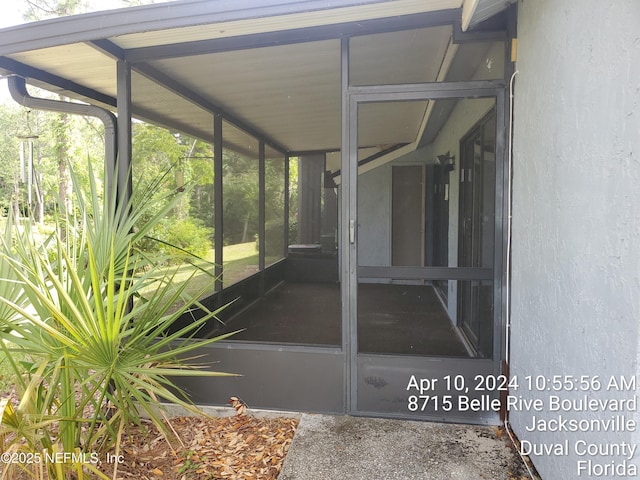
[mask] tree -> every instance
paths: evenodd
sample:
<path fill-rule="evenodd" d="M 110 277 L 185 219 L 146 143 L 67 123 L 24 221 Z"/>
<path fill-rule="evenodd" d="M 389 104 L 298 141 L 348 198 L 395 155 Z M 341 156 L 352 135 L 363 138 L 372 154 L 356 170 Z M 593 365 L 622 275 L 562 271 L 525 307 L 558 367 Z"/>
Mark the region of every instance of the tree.
<path fill-rule="evenodd" d="M 83 2 L 80 0 L 24 0 L 26 7 L 26 9 L 23 15 L 24 19 L 30 21 L 35 21 L 47 18 L 66 16 L 81 12 L 80 11 L 83 6 Z"/>
<path fill-rule="evenodd" d="M 244 243 L 254 239 L 249 237 L 249 233 L 258 233 L 258 191 L 259 187 L 258 178 L 258 159 L 237 153 L 226 148 L 223 153 L 223 188 L 224 202 L 223 207 L 224 229 L 224 241 L 226 245 Z"/>
<path fill-rule="evenodd" d="M 59 113 L 53 125 L 55 144 L 55 151 L 58 162 L 59 183 L 58 192 L 61 207 L 68 208 L 69 204 L 68 193 L 69 178 L 66 166 L 71 158 L 68 152 L 70 147 L 69 138 L 69 115 L 65 113 Z M 81 0 L 25 0 L 27 8 L 23 16 L 25 20 L 34 21 L 41 20 L 47 18 L 65 16 L 80 13 L 81 9 L 86 7 Z M 69 101 L 65 96 L 59 96 L 59 101 Z"/>
<path fill-rule="evenodd" d="M 20 204 L 20 200 L 16 193 L 20 191 L 18 184 L 20 179 L 19 164 L 19 150 L 18 131 L 20 111 L 17 107 L 6 105 L 0 105 L 0 170 L 2 174 L 0 177 L 0 208 L 4 214 L 9 208 L 13 209 L 15 218 L 19 218 Z"/>
<path fill-rule="evenodd" d="M 35 21 L 45 19 L 65 16 L 99 10 L 104 8 L 104 4 L 95 5 L 96 2 L 92 0 L 21 0 L 25 7 L 23 11 L 23 19 L 30 21 Z M 120 5 L 115 5 L 118 7 L 124 7 L 137 6 L 155 3 L 155 0 L 119 0 Z"/>
<path fill-rule="evenodd" d="M 61 205 L 69 208 L 71 204 L 68 192 L 70 180 L 67 169 L 67 165 L 74 157 L 71 151 L 73 144 L 72 117 L 65 113 L 50 114 L 49 124 L 52 134 L 49 138 L 52 143 L 50 152 L 57 162 L 58 186 L 58 195 Z M 29 21 L 35 21 L 87 12 L 94 9 L 90 1 L 84 0 L 23 0 L 24 7 L 23 18 Z M 148 0 L 122 0 L 124 6 L 136 5 L 150 3 Z M 69 99 L 63 96 L 58 96 L 59 101 L 68 101 Z"/>
<path fill-rule="evenodd" d="M 143 190 L 155 179 L 163 175 L 163 181 L 156 185 L 157 210 L 161 209 L 164 197 L 182 189 L 186 183 L 191 186 L 190 195 L 177 204 L 167 217 L 156 225 L 151 235 L 201 257 L 206 257 L 212 248 L 213 234 L 213 204 L 212 200 L 213 166 L 210 149 L 205 143 L 166 129 L 148 124 L 136 123 L 133 129 L 133 144 L 132 148 L 134 188 Z M 157 243 L 150 241 L 147 248 L 158 248 Z M 167 247 L 167 253 L 175 253 L 171 247 Z"/>

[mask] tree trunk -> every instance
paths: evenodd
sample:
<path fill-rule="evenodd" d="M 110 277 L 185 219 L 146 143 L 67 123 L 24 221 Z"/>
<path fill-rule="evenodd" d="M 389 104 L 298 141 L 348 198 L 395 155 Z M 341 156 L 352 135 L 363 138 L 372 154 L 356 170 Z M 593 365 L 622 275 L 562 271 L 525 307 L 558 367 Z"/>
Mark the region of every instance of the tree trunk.
<path fill-rule="evenodd" d="M 17 177 L 14 178 L 13 199 L 13 214 L 15 225 L 18 226 L 20 225 L 20 204 L 19 199 L 20 195 L 19 186 L 19 182 Z"/>
<path fill-rule="evenodd" d="M 35 222 L 41 224 L 44 220 L 44 200 L 41 188 L 42 180 L 42 174 L 38 172 L 34 172 L 35 194 L 35 203 L 33 211 L 34 219 Z"/>
<path fill-rule="evenodd" d="M 67 168 L 67 164 L 69 160 L 69 115 L 66 113 L 60 113 L 54 123 L 53 130 L 54 136 L 55 154 L 58 165 L 58 191 L 60 206 L 63 212 L 68 212 L 71 205 L 69 191 L 69 176 Z M 66 101 L 68 97 L 60 96 L 61 101 Z"/>
<path fill-rule="evenodd" d="M 58 163 L 59 177 L 59 192 L 60 206 L 64 212 L 68 212 L 68 191 L 66 159 L 60 158 Z"/>
<path fill-rule="evenodd" d="M 247 241 L 247 237 L 249 224 L 250 216 L 251 216 L 250 212 L 246 215 L 242 238 L 241 244 L 242 243 L 246 243 Z"/>

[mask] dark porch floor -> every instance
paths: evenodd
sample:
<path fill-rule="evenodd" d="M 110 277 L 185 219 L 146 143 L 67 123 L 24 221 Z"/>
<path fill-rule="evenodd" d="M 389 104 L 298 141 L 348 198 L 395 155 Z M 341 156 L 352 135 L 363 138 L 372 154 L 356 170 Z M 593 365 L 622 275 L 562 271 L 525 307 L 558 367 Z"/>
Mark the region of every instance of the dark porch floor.
<path fill-rule="evenodd" d="M 435 292 L 431 286 L 372 284 L 360 284 L 358 293 L 359 327 L 358 332 L 360 353 L 371 353 L 449 356 L 470 356 L 459 338 Z M 282 344 L 341 346 L 341 316 L 340 285 L 336 283 L 294 283 L 288 282 L 280 285 L 245 310 L 229 320 L 223 332 L 246 329 L 231 338 L 236 341 L 255 341 Z"/>

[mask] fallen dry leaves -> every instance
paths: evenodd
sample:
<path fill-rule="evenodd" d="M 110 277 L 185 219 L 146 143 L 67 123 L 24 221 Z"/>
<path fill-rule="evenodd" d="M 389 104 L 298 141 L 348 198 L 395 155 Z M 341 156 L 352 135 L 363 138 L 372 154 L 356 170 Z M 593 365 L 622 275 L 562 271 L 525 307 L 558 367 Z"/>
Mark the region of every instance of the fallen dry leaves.
<path fill-rule="evenodd" d="M 180 417 L 171 419 L 171 424 L 184 445 L 174 449 L 154 427 L 149 426 L 146 432 L 136 428 L 127 435 L 122 446 L 124 461 L 117 468 L 117 478 L 123 480 L 133 479 L 150 480 L 209 480 L 218 479 L 241 480 L 271 480 L 277 478 L 299 421 L 289 418 L 259 418 L 242 413 L 237 408 L 238 414 L 232 417 L 217 418 L 201 417 Z M 111 466 L 105 465 L 103 471 L 110 476 L 114 473 Z"/>
<path fill-rule="evenodd" d="M 236 412 L 236 416 L 222 417 L 193 416 L 170 418 L 170 425 L 181 441 L 170 443 L 150 422 L 142 427 L 131 426 L 123 437 L 121 448 L 123 462 L 117 466 L 116 479 L 121 480 L 139 479 L 146 480 L 272 480 L 277 478 L 299 422 L 293 418 L 259 418 L 250 413 L 245 403 L 236 396 L 228 400 Z M 11 480 L 27 480 L 33 477 L 17 468 L 11 474 Z M 114 463 L 99 463 L 99 469 L 112 479 Z M 84 479 L 95 478 L 86 469 Z"/>

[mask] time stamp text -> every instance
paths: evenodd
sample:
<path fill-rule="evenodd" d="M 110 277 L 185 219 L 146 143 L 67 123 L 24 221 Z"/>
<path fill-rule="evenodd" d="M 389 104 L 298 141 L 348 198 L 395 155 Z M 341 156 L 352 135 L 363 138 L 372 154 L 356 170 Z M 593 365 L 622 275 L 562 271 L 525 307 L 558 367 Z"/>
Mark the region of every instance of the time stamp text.
<path fill-rule="evenodd" d="M 445 375 L 441 377 L 420 377 L 412 374 L 406 385 L 406 407 L 409 412 L 420 414 L 442 415 L 450 412 L 466 414 L 507 411 L 519 412 L 520 454 L 534 456 L 572 456 L 576 459 L 575 472 L 578 478 L 637 478 L 636 455 L 640 453 L 637 443 L 622 440 L 616 441 L 616 434 L 627 439 L 632 436 L 623 432 L 638 432 L 637 398 L 638 394 L 638 379 L 634 376 L 565 375 L 528 375 L 524 376 L 480 375 L 469 377 L 462 375 Z M 544 438 L 546 442 L 532 440 Z M 540 435 L 536 432 L 549 432 Z"/>

